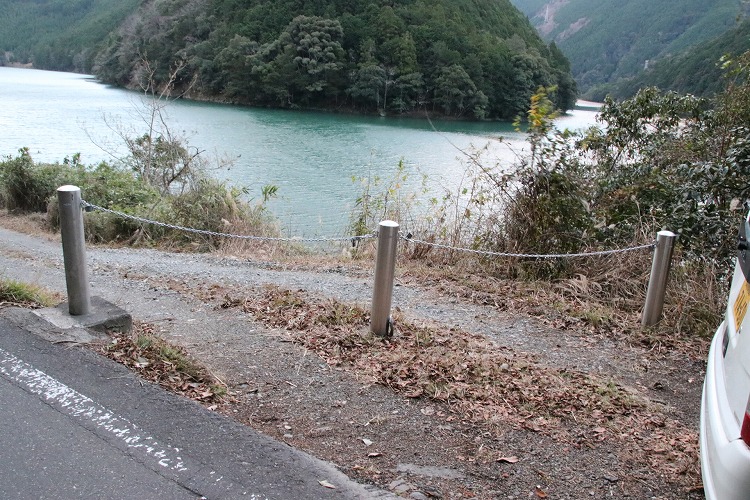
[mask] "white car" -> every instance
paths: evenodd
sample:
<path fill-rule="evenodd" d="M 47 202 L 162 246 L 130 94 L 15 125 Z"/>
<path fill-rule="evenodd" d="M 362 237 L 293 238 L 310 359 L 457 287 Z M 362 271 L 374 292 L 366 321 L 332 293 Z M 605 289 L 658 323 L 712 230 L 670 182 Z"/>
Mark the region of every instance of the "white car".
<path fill-rule="evenodd" d="M 750 225 L 746 219 L 740 229 L 738 255 L 724 319 L 716 332 L 711 345 L 707 366 L 702 398 L 700 430 L 700 443 L 701 465 L 705 496 L 710 500 L 750 499 L 750 313 L 748 309 L 750 298 Z"/>

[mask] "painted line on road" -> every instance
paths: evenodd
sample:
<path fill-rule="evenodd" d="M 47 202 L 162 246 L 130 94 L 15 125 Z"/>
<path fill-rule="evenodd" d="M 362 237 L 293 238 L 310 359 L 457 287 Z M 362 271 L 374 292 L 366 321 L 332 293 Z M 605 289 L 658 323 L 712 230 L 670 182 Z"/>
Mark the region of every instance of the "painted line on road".
<path fill-rule="evenodd" d="M 81 420 L 86 420 L 123 442 L 129 449 L 138 450 L 155 459 L 159 466 L 173 471 L 182 472 L 189 470 L 179 455 L 179 448 L 164 448 L 153 438 L 144 434 L 137 426 L 86 396 L 78 392 L 4 350 L 0 348 L 0 373 L 26 390 L 41 397 L 44 401 L 63 413 Z"/>

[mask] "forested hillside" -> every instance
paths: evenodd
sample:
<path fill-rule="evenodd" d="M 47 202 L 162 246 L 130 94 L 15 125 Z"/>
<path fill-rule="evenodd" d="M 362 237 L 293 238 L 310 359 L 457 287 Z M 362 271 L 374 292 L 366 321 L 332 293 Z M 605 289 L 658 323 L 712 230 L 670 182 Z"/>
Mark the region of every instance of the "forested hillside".
<path fill-rule="evenodd" d="M 177 90 L 190 89 L 190 95 L 221 99 L 230 102 L 273 107 L 339 108 L 396 115 L 427 111 L 452 117 L 471 118 L 510 118 L 527 109 L 530 96 L 540 86 L 558 86 L 554 98 L 559 108 L 570 109 L 574 103 L 576 91 L 567 60 L 554 44 L 546 46 L 525 17 L 506 0 L 275 0 L 146 0 L 111 38 L 97 59 L 96 74 L 105 81 L 120 85 L 132 85 L 145 75 L 152 75 L 157 85 L 164 85 L 174 73 Z"/>
<path fill-rule="evenodd" d="M 511 0 L 519 9 L 526 13 L 545 39 L 555 42 L 570 60 L 574 77 L 583 92 L 597 85 L 633 76 L 658 61 L 674 57 L 690 48 L 718 37 L 735 26 L 737 17 L 745 12 L 746 2 L 738 0 Z"/>
<path fill-rule="evenodd" d="M 67 70 L 83 72 L 90 72 L 91 62 L 99 44 L 120 24 L 127 15 L 133 12 L 140 0 L 4 0 L 0 14 L 0 64 L 12 62 L 23 63 L 33 62 L 35 67 L 56 70 Z"/>
<path fill-rule="evenodd" d="M 736 57 L 750 50 L 750 21 L 744 21 L 735 28 L 715 39 L 691 49 L 676 57 L 662 59 L 653 64 L 649 69 L 640 73 L 634 77 L 594 88 L 588 93 L 592 99 L 601 100 L 607 95 L 617 99 L 627 98 L 636 94 L 640 88 L 655 86 L 662 89 L 700 96 L 712 96 L 722 91 L 725 86 L 721 61 L 722 56 Z"/>

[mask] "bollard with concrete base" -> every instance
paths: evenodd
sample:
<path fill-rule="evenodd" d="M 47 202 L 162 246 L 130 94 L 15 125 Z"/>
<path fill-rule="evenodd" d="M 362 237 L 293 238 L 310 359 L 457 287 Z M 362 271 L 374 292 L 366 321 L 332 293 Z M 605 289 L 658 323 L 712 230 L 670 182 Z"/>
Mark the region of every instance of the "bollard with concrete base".
<path fill-rule="evenodd" d="M 128 332 L 132 327 L 132 318 L 126 311 L 100 298 L 94 298 L 92 308 L 92 302 L 86 257 L 83 216 L 80 187 L 65 185 L 57 189 L 59 203 L 60 223 L 68 302 L 67 308 L 70 317 L 65 317 L 61 308 L 41 310 L 38 315 L 54 325 L 63 329 L 81 327 L 101 331 L 117 331 Z"/>
<path fill-rule="evenodd" d="M 97 296 L 93 296 L 91 300 L 92 310 L 89 314 L 73 316 L 69 314 L 65 303 L 55 307 L 32 310 L 33 314 L 55 327 L 70 334 L 80 329 L 96 332 L 102 334 L 109 332 L 130 332 L 132 328 L 132 319 L 131 315 L 119 307 Z"/>
<path fill-rule="evenodd" d="M 85 240 L 80 188 L 70 185 L 60 186 L 57 191 L 59 204 L 60 225 L 69 307 L 69 314 L 74 315 L 85 315 L 90 313 L 91 308 L 88 273 L 85 251 Z"/>

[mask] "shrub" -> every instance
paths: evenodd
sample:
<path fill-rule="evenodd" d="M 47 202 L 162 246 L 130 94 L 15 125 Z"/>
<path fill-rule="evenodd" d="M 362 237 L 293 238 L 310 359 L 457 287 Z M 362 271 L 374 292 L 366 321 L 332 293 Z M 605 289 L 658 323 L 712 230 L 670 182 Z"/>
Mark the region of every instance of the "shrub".
<path fill-rule="evenodd" d="M 19 156 L 14 158 L 10 156 L 0 163 L 0 180 L 2 195 L 1 199 L 4 205 L 9 211 L 21 213 L 38 212 L 46 211 L 48 201 L 59 186 L 66 183 L 67 166 L 58 164 L 38 164 L 34 163 L 28 149 L 24 148 L 19 151 Z"/>
<path fill-rule="evenodd" d="M 681 246 L 690 258 L 709 258 L 722 265 L 733 256 L 733 245 L 740 208 L 750 193 L 750 130 L 743 121 L 750 111 L 750 98 L 727 98 L 731 94 L 745 94 L 750 88 L 743 87 L 729 86 L 724 95 L 709 103 L 692 97 L 660 92 L 652 88 L 641 90 L 634 98 L 618 103 L 608 99 L 600 115 L 607 129 L 592 131 L 582 142 L 593 155 L 599 184 L 595 209 L 604 229 L 600 235 L 614 242 L 622 241 L 633 233 L 634 228 L 645 223 L 679 233 Z"/>

